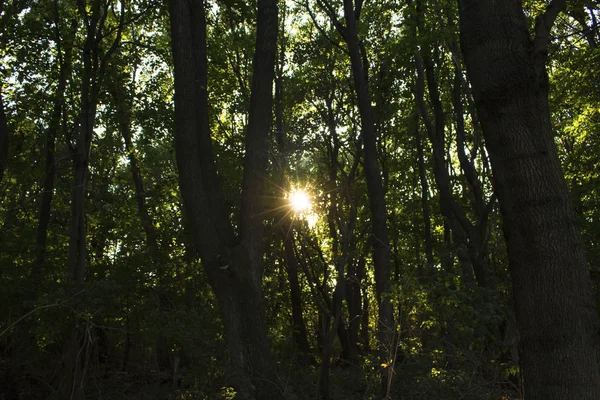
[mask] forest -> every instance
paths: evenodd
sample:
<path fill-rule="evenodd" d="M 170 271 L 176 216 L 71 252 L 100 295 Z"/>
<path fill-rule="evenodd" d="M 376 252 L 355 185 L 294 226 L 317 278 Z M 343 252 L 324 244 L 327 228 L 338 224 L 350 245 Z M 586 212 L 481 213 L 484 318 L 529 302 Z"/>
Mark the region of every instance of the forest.
<path fill-rule="evenodd" d="M 455 399 L 600 400 L 600 1 L 585 0 L 0 0 L 0 400 L 144 400 Z"/>

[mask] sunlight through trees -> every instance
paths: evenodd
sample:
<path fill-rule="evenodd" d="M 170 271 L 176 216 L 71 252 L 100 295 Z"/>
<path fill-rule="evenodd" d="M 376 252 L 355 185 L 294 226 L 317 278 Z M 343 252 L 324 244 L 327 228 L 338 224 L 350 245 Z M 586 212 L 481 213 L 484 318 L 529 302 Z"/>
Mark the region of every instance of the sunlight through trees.
<path fill-rule="evenodd" d="M 101 398 L 118 400 L 193 399 L 297 400 L 420 399 L 593 400 L 600 399 L 598 291 L 600 283 L 600 9 L 598 1 L 388 0 L 221 0 L 0 0 L 0 398 L 42 400 Z"/>

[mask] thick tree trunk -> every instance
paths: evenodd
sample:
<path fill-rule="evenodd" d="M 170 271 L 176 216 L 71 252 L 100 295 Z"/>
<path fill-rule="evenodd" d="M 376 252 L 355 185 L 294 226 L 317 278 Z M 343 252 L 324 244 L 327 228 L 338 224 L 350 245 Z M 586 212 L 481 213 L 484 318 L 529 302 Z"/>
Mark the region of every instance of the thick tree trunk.
<path fill-rule="evenodd" d="M 258 0 L 258 9 L 256 51 L 253 62 L 252 90 L 249 109 L 249 124 L 247 130 L 239 239 L 235 234 L 223 201 L 212 147 L 208 117 L 206 35 L 205 0 L 172 0 L 170 9 L 175 85 L 175 144 L 180 186 L 186 216 L 193 230 L 195 244 L 218 301 L 227 341 L 230 360 L 230 380 L 240 399 L 278 399 L 283 397 L 277 381 L 269 345 L 261 292 L 263 265 L 263 253 L 264 179 L 268 164 L 268 145 L 272 116 L 272 89 L 277 41 L 277 0 Z"/>
<path fill-rule="evenodd" d="M 525 17 L 519 1 L 460 0 L 461 43 L 493 170 L 495 187 L 500 206 L 512 277 L 514 302 L 520 339 L 520 356 L 526 399 L 600 399 L 600 374 L 598 368 L 598 317 L 582 241 L 554 143 L 548 103 L 548 81 L 544 66 L 550 29 L 563 1 L 552 1 L 544 15 L 538 17 L 534 41 L 530 39 Z"/>
<path fill-rule="evenodd" d="M 283 398 L 274 370 L 265 321 L 264 308 L 260 287 L 256 287 L 252 282 L 250 254 L 243 245 L 239 245 L 232 250 L 231 263 L 223 274 L 229 279 L 211 279 L 219 304 L 228 345 L 231 367 L 231 383 L 236 390 L 240 399 L 278 399 Z"/>

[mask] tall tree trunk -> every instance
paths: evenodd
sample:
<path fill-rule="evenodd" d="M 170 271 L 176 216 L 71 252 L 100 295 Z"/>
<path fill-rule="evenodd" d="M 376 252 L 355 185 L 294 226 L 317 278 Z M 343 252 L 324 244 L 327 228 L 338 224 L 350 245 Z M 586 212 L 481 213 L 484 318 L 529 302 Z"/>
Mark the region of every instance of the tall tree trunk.
<path fill-rule="evenodd" d="M 357 261 L 353 259 L 348 267 L 346 278 L 346 302 L 348 306 L 348 327 L 347 331 L 349 352 L 344 358 L 355 358 L 360 352 L 359 343 L 360 339 L 359 334 L 362 311 L 362 303 L 360 287 L 361 285 L 357 268 Z"/>
<path fill-rule="evenodd" d="M 485 258 L 480 257 L 477 250 L 483 241 L 479 236 L 479 226 L 486 223 L 488 217 L 479 214 L 476 206 L 477 220 L 475 226 L 460 205 L 453 196 L 451 185 L 451 178 L 447 167 L 445 143 L 445 115 L 435 75 L 434 66 L 429 54 L 425 52 L 427 56 L 423 60 L 419 53 L 415 53 L 417 76 L 415 88 L 415 95 L 420 113 L 424 121 L 432 146 L 434 161 L 434 177 L 440 193 L 440 208 L 446 222 L 452 231 L 456 243 L 458 255 L 464 264 L 463 272 L 463 278 L 467 286 L 472 286 L 470 277 L 475 271 L 475 277 L 479 286 L 483 287 L 487 286 L 487 275 L 488 266 L 484 264 Z M 427 85 L 430 98 L 433 104 L 433 112 L 434 118 L 431 118 L 424 96 L 425 76 L 427 77 Z"/>
<path fill-rule="evenodd" d="M 7 166 L 8 158 L 8 151 L 9 135 L 6 115 L 5 112 L 2 94 L 0 90 L 0 184 L 2 181 L 2 179 Z"/>
<path fill-rule="evenodd" d="M 478 176 L 471 162 L 467 161 L 464 151 L 464 125 L 460 92 L 461 79 L 457 81 L 459 85 L 453 92 L 453 102 L 457 116 L 457 144 L 460 163 L 474 198 L 475 223 L 471 222 L 465 211 L 453 197 L 450 174 L 447 167 L 451 162 L 447 153 L 445 132 L 446 118 L 435 71 L 435 65 L 441 62 L 429 45 L 425 44 L 420 48 L 415 48 L 415 58 L 417 77 L 414 91 L 419 111 L 424 121 L 432 146 L 434 162 L 434 177 L 440 193 L 440 205 L 445 221 L 453 232 L 457 252 L 463 266 L 463 276 L 466 286 L 472 286 L 472 273 L 480 287 L 488 286 L 488 269 L 486 250 L 485 229 L 489 213 L 494 200 L 490 201 L 490 207 L 485 207 Z M 424 29 L 422 3 L 418 0 L 415 3 L 415 23 L 412 28 L 412 33 L 416 39 L 430 33 Z M 425 83 L 427 86 L 433 117 L 430 113 L 425 97 Z M 460 64 L 456 59 L 457 78 L 461 78 Z"/>
<path fill-rule="evenodd" d="M 125 149 L 129 162 L 129 167 L 134 185 L 138 214 L 146 238 L 146 242 L 152 261 L 156 264 L 160 255 L 156 230 L 149 213 L 146 201 L 146 194 L 144 182 L 139 166 L 139 162 L 136 155 L 133 143 L 131 131 L 131 106 L 127 104 L 127 99 L 123 98 L 123 93 L 115 96 L 117 111 L 117 118 L 120 132 L 125 144 Z"/>
<path fill-rule="evenodd" d="M 293 333 L 296 344 L 301 354 L 298 360 L 307 365 L 310 360 L 310 356 L 311 352 L 303 314 L 301 291 L 298 274 L 298 267 L 294 252 L 294 244 L 291 230 L 284 239 L 284 247 L 286 263 L 286 269 L 290 286 L 290 294 L 292 311 Z"/>
<path fill-rule="evenodd" d="M 72 46 L 66 46 L 63 53 L 58 10 L 58 0 L 54 1 L 55 22 L 55 38 L 58 56 L 58 80 L 53 107 L 46 135 L 45 153 L 45 172 L 42 186 L 43 190 L 40 206 L 36 238 L 35 260 L 32 266 L 31 274 L 36 282 L 41 278 L 46 260 L 46 247 L 50 217 L 56 171 L 55 158 L 55 150 L 57 134 L 60 130 L 62 117 L 64 112 L 65 94 L 67 80 L 71 65 Z"/>
<path fill-rule="evenodd" d="M 370 308 L 369 310 L 368 280 L 365 268 L 365 260 L 361 257 L 357 263 L 357 279 L 361 282 L 362 302 L 362 309 L 360 335 L 363 351 L 366 353 L 370 352 L 371 347 L 370 346 L 369 321 L 369 316 Z"/>
<path fill-rule="evenodd" d="M 212 147 L 208 117 L 206 31 L 206 3 L 202 0 L 172 0 L 170 10 L 175 86 L 175 144 L 180 186 L 186 216 L 193 231 L 195 244 L 218 302 L 227 341 L 230 360 L 231 383 L 240 399 L 280 399 L 283 393 L 278 386 L 268 339 L 261 290 L 263 267 L 263 231 L 265 172 L 268 166 L 268 147 L 272 116 L 272 92 L 278 28 L 277 0 L 258 0 L 256 51 L 253 60 L 252 88 L 249 109 L 249 121 L 246 138 L 239 239 L 235 234 L 223 201 Z"/>
<path fill-rule="evenodd" d="M 433 253 L 433 239 L 431 227 L 431 220 L 429 206 L 429 186 L 426 174 L 423 143 L 419 129 L 418 116 L 415 119 L 413 130 L 417 149 L 418 163 L 419 176 L 421 187 L 421 204 L 424 224 L 425 248 L 427 263 L 427 267 L 426 274 L 429 275 L 432 271 L 434 262 Z"/>
<path fill-rule="evenodd" d="M 371 241 L 373 248 L 373 257 L 375 272 L 376 293 L 379 306 L 378 333 L 380 357 L 386 361 L 393 358 L 394 326 L 393 311 L 389 296 L 391 289 L 390 244 L 387 223 L 387 212 L 385 196 L 378 160 L 377 142 L 366 71 L 367 65 L 363 65 L 358 34 L 358 18 L 362 2 L 358 1 L 355 9 L 353 0 L 344 0 L 344 14 L 347 26 L 344 30 L 345 38 L 350 55 L 352 73 L 356 92 L 361 122 L 361 135 L 364 148 L 364 166 L 370 209 L 372 217 L 372 234 Z M 392 373 L 392 368 L 382 369 L 382 390 L 386 390 L 388 383 L 388 375 Z"/>
<path fill-rule="evenodd" d="M 513 286 L 513 295 L 520 339 L 520 356 L 526 399 L 600 399 L 600 376 L 598 365 L 599 322 L 581 237 L 554 143 L 548 103 L 548 80 L 545 67 L 551 28 L 565 1 L 552 0 L 543 15 L 538 16 L 533 41 L 530 37 L 521 1 L 459 0 L 461 43 L 494 174 L 494 183 L 500 206 Z"/>
<path fill-rule="evenodd" d="M 1 88 L 2 90 L 2 82 L 0 79 L 0 185 L 3 179 L 4 171 L 6 170 L 8 159 L 8 154 L 9 136 L 7 120 L 5 112 L 3 98 Z M 4 2 L 0 0 L 0 12 L 4 12 Z"/>
<path fill-rule="evenodd" d="M 125 145 L 125 149 L 129 162 L 129 167 L 134 185 L 135 195 L 141 225 L 146 237 L 146 244 L 150 261 L 157 276 L 158 284 L 156 288 L 158 293 L 158 312 L 169 313 L 169 302 L 165 292 L 166 282 L 165 260 L 159 248 L 156 229 L 148 210 L 144 181 L 136 154 L 132 138 L 132 105 L 135 87 L 135 78 L 137 65 L 133 65 L 131 91 L 127 92 L 125 79 L 120 72 L 116 72 L 117 76 L 111 89 L 111 93 L 115 107 L 117 124 Z M 159 333 L 156 342 L 156 352 L 159 371 L 167 373 L 172 372 L 173 363 L 172 363 L 169 338 Z"/>
<path fill-rule="evenodd" d="M 74 293 L 81 291 L 83 287 L 86 267 L 86 232 L 85 209 L 86 185 L 92 140 L 100 89 L 107 63 L 119 45 L 125 17 L 124 3 L 121 3 L 120 22 L 111 46 L 102 53 L 100 49 L 101 44 L 98 38 L 104 35 L 106 17 L 109 10 L 109 3 L 94 1 L 89 4 L 82 0 L 78 5 L 79 11 L 86 22 L 86 35 L 82 52 L 83 64 L 81 82 L 81 95 L 77 135 L 72 150 L 74 176 L 71 192 L 71 219 L 67 267 L 74 289 Z M 65 377 L 63 388 L 63 394 L 74 400 L 84 399 L 85 374 L 82 368 L 87 358 L 86 343 L 89 335 L 84 334 L 81 323 L 74 315 L 67 331 L 67 340 L 64 351 Z"/>
<path fill-rule="evenodd" d="M 92 50 L 95 41 L 96 23 L 92 22 L 88 29 L 83 51 L 83 67 L 81 83 L 81 103 L 77 136 L 72 155 L 74 176 L 71 191 L 71 221 L 69 241 L 68 271 L 76 290 L 81 290 L 84 281 L 86 254 L 86 235 L 84 202 L 85 198 L 86 177 L 88 170 L 89 155 L 96 111 L 96 100 L 93 96 L 94 89 L 93 84 L 92 57 Z M 64 389 L 64 394 L 75 400 L 83 400 L 85 396 L 84 391 L 84 375 L 81 367 L 88 355 L 81 342 L 83 336 L 77 320 L 73 320 L 69 325 L 68 338 L 65 347 L 65 363 L 66 377 Z M 84 8 L 81 12 L 88 13 Z"/>

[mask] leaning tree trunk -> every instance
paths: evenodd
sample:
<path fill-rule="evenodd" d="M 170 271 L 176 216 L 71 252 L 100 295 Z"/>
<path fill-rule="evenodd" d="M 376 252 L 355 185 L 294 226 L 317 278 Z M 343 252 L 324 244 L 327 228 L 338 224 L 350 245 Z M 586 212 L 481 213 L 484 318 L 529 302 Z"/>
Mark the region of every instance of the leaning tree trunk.
<path fill-rule="evenodd" d="M 460 0 L 461 43 L 494 174 L 494 181 L 502 215 L 513 286 L 513 295 L 520 339 L 520 356 L 526 399 L 556 400 L 561 399 L 600 399 L 600 377 L 597 358 L 598 342 L 598 317 L 582 240 L 554 143 L 548 103 L 548 79 L 545 68 L 550 29 L 565 1 L 552 1 L 544 14 L 538 17 L 534 40 L 530 38 L 524 13 L 518 1 Z"/>
<path fill-rule="evenodd" d="M 272 94 L 278 26 L 277 0 L 258 0 L 256 52 L 253 61 L 252 89 L 249 107 L 249 121 L 246 138 L 241 208 L 239 226 L 239 236 L 235 234 L 228 212 L 225 208 L 212 147 L 208 114 L 206 24 L 206 2 L 202 0 L 172 0 L 170 10 L 171 33 L 174 67 L 175 95 L 175 146 L 180 185 L 185 214 L 193 230 L 195 244 L 219 305 L 230 357 L 230 381 L 240 399 L 278 399 L 284 397 L 278 386 L 269 344 L 261 288 L 263 269 L 263 228 L 265 188 L 264 174 L 268 166 L 268 147 L 272 118 Z"/>

